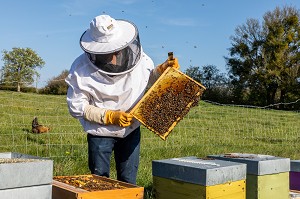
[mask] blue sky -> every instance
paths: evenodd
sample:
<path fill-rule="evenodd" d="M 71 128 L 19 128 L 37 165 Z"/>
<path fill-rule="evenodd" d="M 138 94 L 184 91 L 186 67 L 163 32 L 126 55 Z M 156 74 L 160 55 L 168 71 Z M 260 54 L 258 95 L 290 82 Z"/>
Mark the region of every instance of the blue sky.
<path fill-rule="evenodd" d="M 300 0 L 177 0 L 52 0 L 12 0 L 1 2 L 0 15 L 0 24 L 1 28 L 0 41 L 1 58 L 3 49 L 10 51 L 14 47 L 24 48 L 28 47 L 34 50 L 46 63 L 42 69 L 38 69 L 40 75 L 38 86 L 42 87 L 52 78 L 59 75 L 64 69 L 69 69 L 74 59 L 82 53 L 79 43 L 80 36 L 89 26 L 90 21 L 96 16 L 102 14 L 108 14 L 117 19 L 126 19 L 135 23 L 139 29 L 140 39 L 144 50 L 153 60 L 156 65 L 162 63 L 167 57 L 167 53 L 172 51 L 178 59 L 183 72 L 190 66 L 215 65 L 222 72 L 226 72 L 224 56 L 228 56 L 228 50 L 231 46 L 229 37 L 233 35 L 236 27 L 245 23 L 247 19 L 254 18 L 261 21 L 264 14 L 275 9 L 275 7 L 292 6 L 300 9 Z M 0 60 L 1 69 L 4 63 Z"/>

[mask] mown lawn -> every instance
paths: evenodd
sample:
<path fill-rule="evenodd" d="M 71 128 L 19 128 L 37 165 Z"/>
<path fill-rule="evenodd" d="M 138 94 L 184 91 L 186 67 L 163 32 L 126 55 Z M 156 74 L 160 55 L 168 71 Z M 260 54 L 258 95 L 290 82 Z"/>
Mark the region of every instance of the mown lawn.
<path fill-rule="evenodd" d="M 142 127 L 142 135 L 138 185 L 146 188 L 146 198 L 153 198 L 152 187 L 152 160 L 190 156 L 204 157 L 208 155 L 233 152 L 265 154 L 286 157 L 293 159 L 300 159 L 300 149 L 299 145 L 300 137 L 300 112 L 292 112 L 232 106 L 219 106 L 201 101 L 199 106 L 194 107 L 182 121 L 178 123 L 165 142 L 148 130 Z M 10 151 L 29 154 L 44 157 L 48 157 L 54 160 L 54 175 L 71 175 L 88 174 L 86 136 L 77 120 L 69 115 L 66 103 L 65 96 L 44 95 L 12 92 L 0 91 L 0 152 Z M 34 116 L 38 116 L 39 122 L 52 128 L 49 134 L 31 134 L 31 122 Z M 111 178 L 115 177 L 114 164 L 112 160 L 112 167 Z"/>

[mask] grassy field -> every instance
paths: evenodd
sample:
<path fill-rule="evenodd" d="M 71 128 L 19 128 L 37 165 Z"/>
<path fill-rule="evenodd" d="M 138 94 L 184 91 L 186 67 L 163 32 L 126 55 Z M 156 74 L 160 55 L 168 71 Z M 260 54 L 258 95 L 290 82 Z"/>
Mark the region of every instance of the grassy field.
<path fill-rule="evenodd" d="M 137 183 L 145 188 L 146 198 L 153 198 L 152 187 L 152 160 L 156 160 L 169 158 L 191 156 L 204 157 L 208 155 L 234 152 L 267 154 L 295 159 L 300 159 L 300 149 L 299 145 L 300 137 L 300 112 L 292 112 L 232 106 L 216 106 L 202 101 L 198 106 L 194 107 L 182 121 L 178 123 L 165 142 L 148 130 L 142 127 L 142 134 L 140 164 Z M 44 157 L 48 157 L 54 160 L 54 175 L 71 175 L 88 174 L 86 135 L 83 131 L 78 121 L 69 115 L 66 103 L 65 96 L 56 96 L 0 91 L 0 152 L 10 151 L 29 154 Z M 31 122 L 34 116 L 38 116 L 39 122 L 52 128 L 49 134 L 31 134 Z M 112 160 L 112 168 L 111 177 L 115 178 L 114 164 Z"/>

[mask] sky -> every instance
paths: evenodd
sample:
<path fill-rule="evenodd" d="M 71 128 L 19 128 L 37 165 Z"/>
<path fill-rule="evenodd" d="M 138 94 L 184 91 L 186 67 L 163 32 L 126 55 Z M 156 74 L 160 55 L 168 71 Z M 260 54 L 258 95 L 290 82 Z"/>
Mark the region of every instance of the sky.
<path fill-rule="evenodd" d="M 277 7 L 292 6 L 300 10 L 300 0 L 173 0 L 25 0 L 10 0 L 1 2 L 0 13 L 0 43 L 1 59 L 3 50 L 11 51 L 13 47 L 22 48 L 31 48 L 45 61 L 45 65 L 36 71 L 40 74 L 37 86 L 42 87 L 46 85 L 49 80 L 59 75 L 64 70 L 69 70 L 72 63 L 83 52 L 79 44 L 79 40 L 83 32 L 89 28 L 89 24 L 97 15 L 107 14 L 116 19 L 126 19 L 137 25 L 141 42 L 144 52 L 152 58 L 156 66 L 167 59 L 168 52 L 173 52 L 179 63 L 182 72 L 191 66 L 215 65 L 221 73 L 227 73 L 226 64 L 224 57 L 228 57 L 231 44 L 230 36 L 234 36 L 236 27 L 246 23 L 247 19 L 254 18 L 262 22 L 264 13 L 272 11 Z M 4 63 L 0 59 L 0 69 Z"/>

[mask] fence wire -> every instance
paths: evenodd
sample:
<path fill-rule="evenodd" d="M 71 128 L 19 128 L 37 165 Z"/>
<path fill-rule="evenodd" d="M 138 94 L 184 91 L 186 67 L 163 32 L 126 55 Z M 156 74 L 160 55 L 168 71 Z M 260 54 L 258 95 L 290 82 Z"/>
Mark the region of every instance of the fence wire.
<path fill-rule="evenodd" d="M 166 141 L 163 141 L 157 136 L 142 126 L 142 137 L 141 156 L 145 156 L 152 155 L 152 158 L 157 159 L 168 156 L 173 157 L 195 155 L 201 156 L 218 153 L 239 152 L 269 154 L 289 157 L 293 159 L 300 159 L 300 149 L 299 145 L 300 137 L 300 117 L 299 110 L 291 111 L 284 111 L 271 109 L 273 106 L 261 107 L 230 105 L 219 104 L 207 101 L 201 101 L 199 105 L 191 109 L 189 113 L 178 124 L 168 137 Z M 0 152 L 16 152 L 52 158 L 74 158 L 81 157 L 86 158 L 87 154 L 87 150 L 86 135 L 78 121 L 69 115 L 65 96 L 58 96 L 11 92 L 0 91 Z M 36 115 L 40 124 L 50 127 L 50 132 L 42 134 L 34 134 L 31 130 L 31 122 Z M 291 103 L 299 104 L 300 100 Z"/>

